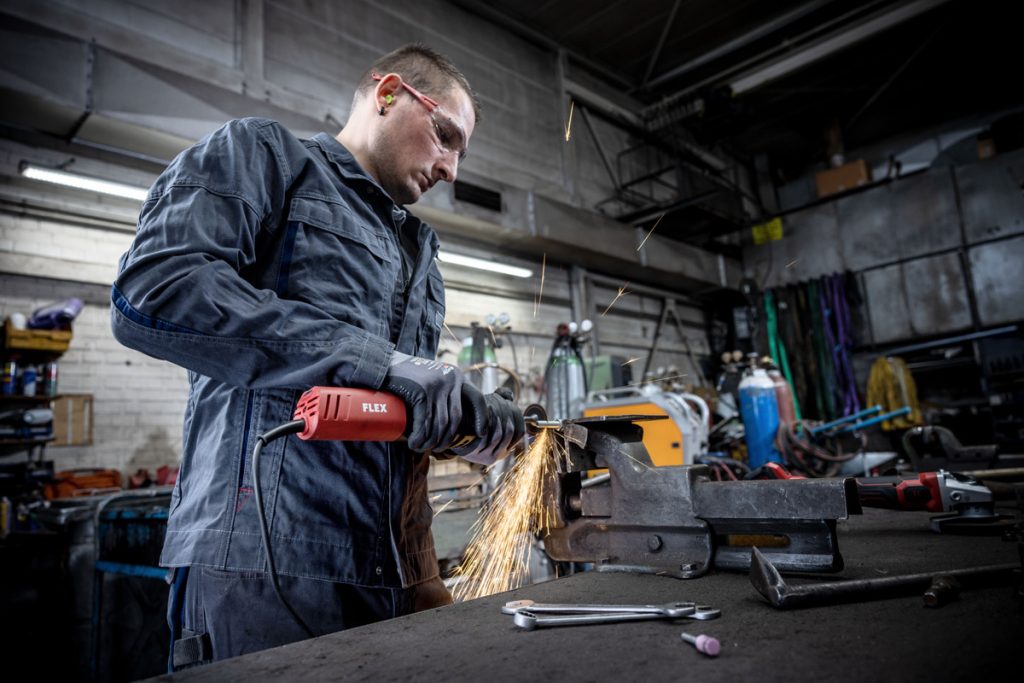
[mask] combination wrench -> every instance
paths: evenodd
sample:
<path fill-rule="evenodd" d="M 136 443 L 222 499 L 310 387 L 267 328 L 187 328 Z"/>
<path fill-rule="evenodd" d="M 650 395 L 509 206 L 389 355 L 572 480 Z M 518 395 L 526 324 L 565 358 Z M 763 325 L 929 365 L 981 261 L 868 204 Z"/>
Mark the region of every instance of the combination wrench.
<path fill-rule="evenodd" d="M 546 627 L 580 625 L 656 619 L 670 619 L 685 618 L 699 620 L 715 619 L 722 614 L 720 610 L 687 602 L 669 603 L 665 605 L 598 605 L 576 604 L 548 604 L 538 603 L 528 600 L 520 600 L 507 603 L 502 609 L 502 613 L 514 615 L 514 625 L 527 630 Z"/>

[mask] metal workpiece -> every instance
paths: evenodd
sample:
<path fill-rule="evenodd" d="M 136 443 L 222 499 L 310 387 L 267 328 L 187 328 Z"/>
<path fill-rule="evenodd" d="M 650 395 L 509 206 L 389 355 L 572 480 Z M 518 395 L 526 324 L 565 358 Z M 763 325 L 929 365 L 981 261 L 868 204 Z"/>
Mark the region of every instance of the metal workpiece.
<path fill-rule="evenodd" d="M 750 578 L 752 585 L 773 606 L 780 609 L 786 609 L 825 605 L 849 601 L 878 599 L 920 589 L 926 587 L 934 591 L 936 577 L 945 577 L 945 581 L 985 576 L 991 581 L 997 578 L 1013 580 L 1015 571 L 1019 573 L 1021 567 L 1020 563 L 999 564 L 941 571 L 890 576 L 868 579 L 787 585 L 778 570 L 756 546 L 752 551 Z"/>
<path fill-rule="evenodd" d="M 554 560 L 595 563 L 598 570 L 639 572 L 688 579 L 704 576 L 711 568 L 745 570 L 750 566 L 750 548 L 757 544 L 783 569 L 813 572 L 839 571 L 844 567 L 836 536 L 836 521 L 860 511 L 854 479 L 712 481 L 705 465 L 655 467 L 642 443 L 642 420 L 637 416 L 605 417 L 572 421 L 587 432 L 584 445 L 569 444 L 569 470 L 548 482 L 559 513 L 545 532 L 545 550 Z M 592 484 L 583 478 L 583 473 L 607 467 L 607 476 Z"/>

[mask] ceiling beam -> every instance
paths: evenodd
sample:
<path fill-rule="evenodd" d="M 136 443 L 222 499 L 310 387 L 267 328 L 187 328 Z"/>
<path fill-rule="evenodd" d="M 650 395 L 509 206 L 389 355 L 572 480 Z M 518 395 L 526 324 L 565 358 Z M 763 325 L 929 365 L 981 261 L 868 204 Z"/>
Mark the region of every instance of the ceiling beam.
<path fill-rule="evenodd" d="M 762 24 L 757 28 L 733 40 L 703 54 L 692 60 L 674 68 L 648 81 L 645 74 L 644 88 L 649 89 L 660 85 L 683 75 L 705 64 L 743 48 L 753 42 L 771 34 L 808 15 L 812 12 L 834 1 L 835 0 L 814 0 L 794 10 Z"/>
<path fill-rule="evenodd" d="M 656 46 L 652 54 L 642 80 L 643 85 L 646 86 L 649 80 L 651 74 L 660 56 L 667 37 L 674 23 L 676 15 L 682 0 L 675 0 L 675 1 L 666 21 Z"/>
<path fill-rule="evenodd" d="M 884 10 L 852 27 L 846 27 L 768 65 L 760 66 L 733 79 L 729 84 L 732 94 L 737 96 L 796 71 L 930 10 L 947 3 L 950 0 L 915 0 L 891 10 Z"/>

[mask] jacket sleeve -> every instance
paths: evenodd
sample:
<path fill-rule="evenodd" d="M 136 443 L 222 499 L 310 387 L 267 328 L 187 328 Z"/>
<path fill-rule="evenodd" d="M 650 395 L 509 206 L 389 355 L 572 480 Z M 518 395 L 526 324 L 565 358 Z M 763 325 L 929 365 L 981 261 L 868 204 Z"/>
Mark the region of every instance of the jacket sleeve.
<path fill-rule="evenodd" d="M 112 330 L 119 343 L 231 385 L 252 388 L 306 388 L 319 384 L 379 388 L 394 348 L 388 341 L 333 317 L 309 303 L 281 298 L 271 289 L 259 288 L 241 275 L 258 263 L 258 237 L 262 230 L 277 230 L 292 177 L 279 145 L 283 132 L 269 122 L 247 119 L 229 123 L 179 156 L 156 181 L 141 211 L 135 240 L 121 259 L 112 291 Z"/>

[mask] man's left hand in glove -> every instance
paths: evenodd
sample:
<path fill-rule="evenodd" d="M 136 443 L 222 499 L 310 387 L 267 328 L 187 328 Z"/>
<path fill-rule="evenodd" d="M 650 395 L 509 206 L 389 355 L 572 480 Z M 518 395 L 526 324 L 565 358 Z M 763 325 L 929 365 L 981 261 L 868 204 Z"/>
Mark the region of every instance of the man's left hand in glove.
<path fill-rule="evenodd" d="M 521 441 L 525 433 L 525 424 L 522 412 L 513 402 L 513 395 L 508 389 L 502 388 L 491 394 L 483 395 L 475 386 L 464 382 L 462 389 L 463 424 L 471 424 L 477 437 L 467 444 L 447 451 L 471 462 L 487 466 L 505 457 L 510 449 Z"/>

